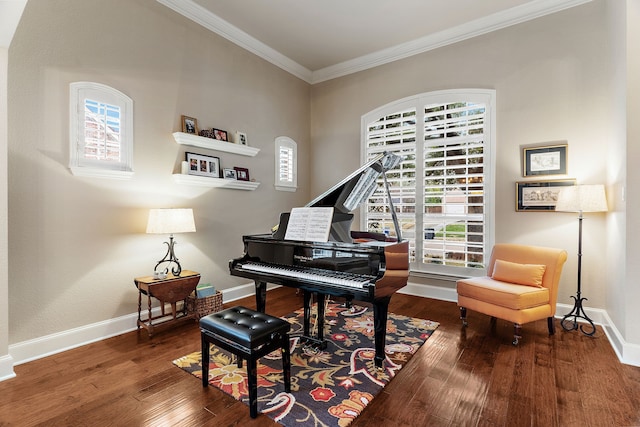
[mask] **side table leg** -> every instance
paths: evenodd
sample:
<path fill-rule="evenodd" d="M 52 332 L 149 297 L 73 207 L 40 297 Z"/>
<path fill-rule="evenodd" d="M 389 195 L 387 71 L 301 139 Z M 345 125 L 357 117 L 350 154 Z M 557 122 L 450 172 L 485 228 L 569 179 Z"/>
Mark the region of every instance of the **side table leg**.
<path fill-rule="evenodd" d="M 152 304 L 151 299 L 150 292 L 147 292 L 148 306 L 148 331 L 150 338 L 153 334 L 152 315 Z"/>
<path fill-rule="evenodd" d="M 139 289 L 138 302 L 138 315 L 137 328 L 139 331 L 141 324 L 141 305 L 142 297 L 142 293 Z"/>

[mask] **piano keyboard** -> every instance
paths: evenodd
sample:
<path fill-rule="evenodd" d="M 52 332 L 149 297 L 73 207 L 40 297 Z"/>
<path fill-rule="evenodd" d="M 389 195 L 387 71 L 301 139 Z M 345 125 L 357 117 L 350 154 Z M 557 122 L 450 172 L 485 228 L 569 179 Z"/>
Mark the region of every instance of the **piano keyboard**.
<path fill-rule="evenodd" d="M 283 277 L 295 278 L 314 282 L 351 288 L 363 289 L 372 283 L 375 277 L 345 272 L 335 271 L 313 268 L 289 266 L 282 266 L 278 265 L 249 262 L 238 266 L 245 270 L 277 275 Z"/>

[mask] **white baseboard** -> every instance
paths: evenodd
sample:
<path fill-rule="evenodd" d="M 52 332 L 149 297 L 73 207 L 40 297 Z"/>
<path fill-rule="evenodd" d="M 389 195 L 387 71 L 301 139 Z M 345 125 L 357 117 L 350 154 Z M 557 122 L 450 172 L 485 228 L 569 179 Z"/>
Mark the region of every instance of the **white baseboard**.
<path fill-rule="evenodd" d="M 0 382 L 8 379 L 13 378 L 16 376 L 15 372 L 13 371 L 14 361 L 10 355 L 5 355 L 7 356 L 0 357 Z"/>
<path fill-rule="evenodd" d="M 137 313 L 127 315 L 18 343 L 9 346 L 9 355 L 0 358 L 0 381 L 14 377 L 13 366 L 41 358 L 124 333 L 136 330 Z M 605 310 L 585 308 L 585 312 L 596 323 L 602 325 L 619 359 L 623 363 L 635 366 L 640 366 L 640 345 L 626 343 L 617 329 L 607 314 Z M 399 293 L 453 302 L 457 301 L 456 289 L 410 283 Z M 254 286 L 252 282 L 222 291 L 223 295 L 223 302 L 228 303 L 254 294 Z M 560 317 L 571 310 L 571 306 L 558 303 L 557 312 L 562 314 L 556 317 Z M 155 307 L 154 315 L 158 314 L 159 308 Z M 269 286 L 270 290 L 276 286 Z"/>

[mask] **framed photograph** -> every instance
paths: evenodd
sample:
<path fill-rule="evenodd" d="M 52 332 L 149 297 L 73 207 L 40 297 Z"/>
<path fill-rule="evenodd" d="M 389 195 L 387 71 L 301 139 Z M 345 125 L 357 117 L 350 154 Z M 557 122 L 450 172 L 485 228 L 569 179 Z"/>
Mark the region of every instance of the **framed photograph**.
<path fill-rule="evenodd" d="M 236 137 L 235 141 L 237 144 L 244 145 L 248 145 L 246 133 L 242 132 L 236 132 Z"/>
<path fill-rule="evenodd" d="M 188 166 L 188 174 L 208 177 L 219 178 L 220 176 L 220 159 L 217 157 L 186 152 L 186 159 Z"/>
<path fill-rule="evenodd" d="M 222 130 L 217 129 L 213 129 L 214 139 L 224 141 L 228 141 L 227 134 L 227 132 Z"/>
<path fill-rule="evenodd" d="M 223 173 L 224 180 L 225 179 L 237 180 L 236 170 L 231 168 L 224 168 Z"/>
<path fill-rule="evenodd" d="M 236 172 L 237 181 L 238 180 L 245 181 L 249 181 L 249 170 L 245 168 L 237 167 L 233 167 Z"/>
<path fill-rule="evenodd" d="M 561 180 L 530 182 L 516 182 L 516 211 L 554 211 L 557 202 L 558 194 L 562 187 L 576 185 L 576 182 L 573 178 L 568 180 Z"/>
<path fill-rule="evenodd" d="M 192 134 L 198 134 L 197 121 L 197 119 L 183 115 L 181 116 L 182 122 L 182 132 Z"/>
<path fill-rule="evenodd" d="M 558 175 L 563 174 L 567 174 L 567 153 L 568 145 L 565 143 L 559 143 L 557 144 L 544 146 L 526 147 L 523 148 L 523 176 Z"/>

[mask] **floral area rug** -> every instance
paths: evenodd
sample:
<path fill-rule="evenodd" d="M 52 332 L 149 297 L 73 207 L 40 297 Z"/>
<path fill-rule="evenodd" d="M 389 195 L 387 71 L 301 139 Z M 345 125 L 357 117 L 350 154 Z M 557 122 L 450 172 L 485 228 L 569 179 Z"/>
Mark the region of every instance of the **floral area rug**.
<path fill-rule="evenodd" d="M 291 393 L 285 393 L 280 352 L 276 350 L 258 361 L 258 410 L 284 426 L 348 426 L 395 375 L 437 328 L 439 324 L 431 321 L 388 313 L 384 370 L 375 369 L 374 328 L 373 312 L 371 308 L 354 305 L 348 309 L 330 301 L 325 311 L 325 337 L 328 342 L 327 348 L 320 351 L 301 344 L 303 317 L 302 309 L 283 317 L 291 324 Z M 212 345 L 210 353 L 209 383 L 248 405 L 248 393 L 245 362 L 240 369 L 231 354 Z M 201 352 L 195 352 L 173 361 L 175 365 L 201 379 Z"/>

